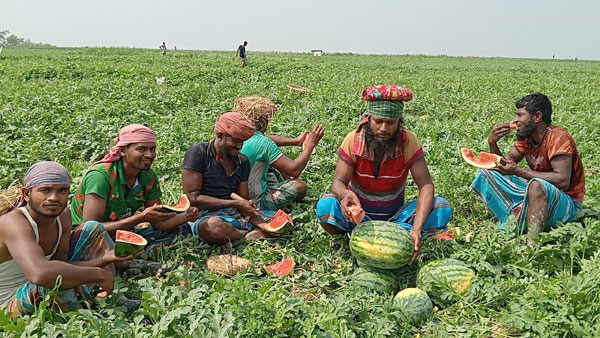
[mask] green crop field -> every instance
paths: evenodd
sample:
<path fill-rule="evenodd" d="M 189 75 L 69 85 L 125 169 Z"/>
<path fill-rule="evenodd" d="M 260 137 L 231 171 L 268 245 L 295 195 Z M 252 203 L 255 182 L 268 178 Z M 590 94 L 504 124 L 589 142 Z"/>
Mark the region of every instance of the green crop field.
<path fill-rule="evenodd" d="M 581 61 L 333 54 L 315 58 L 307 54 L 251 53 L 243 70 L 232 52 L 170 52 L 164 57 L 156 50 L 98 48 L 62 49 L 4 49 L 0 57 L 0 189 L 20 183 L 28 167 L 37 160 L 56 160 L 69 168 L 74 189 L 88 165 L 106 153 L 119 129 L 129 123 L 145 123 L 158 133 L 157 156 L 153 166 L 161 181 L 165 202 L 174 203 L 181 192 L 181 168 L 184 152 L 191 144 L 212 139 L 215 117 L 231 109 L 234 98 L 251 94 L 269 96 L 279 107 L 269 130 L 284 136 L 296 136 L 320 122 L 327 131 L 302 177 L 309 185 L 308 195 L 315 198 L 329 191 L 337 157 L 336 151 L 344 136 L 355 127 L 367 105 L 360 98 L 361 89 L 371 84 L 396 83 L 412 89 L 415 99 L 405 105 L 406 128 L 415 131 L 423 146 L 437 193 L 451 201 L 454 213 L 449 226 L 461 227 L 461 237 L 452 241 L 425 240 L 419 262 L 402 270 L 398 277 L 402 288 L 414 286 L 418 266 L 436 258 L 451 257 L 463 260 L 478 273 L 471 288 L 460 301 L 437 312 L 419 328 L 406 322 L 390 297 L 354 289 L 349 280 L 357 265 L 350 254 L 347 237 L 328 236 L 319 226 L 312 204 L 300 203 L 291 209 L 298 227 L 292 234 L 274 240 L 258 241 L 235 248 L 235 253 L 252 261 L 253 267 L 248 273 L 222 278 L 206 269 L 206 259 L 222 250 L 190 236 L 148 258 L 167 262 L 171 270 L 160 281 L 152 276 L 117 279 L 115 294 L 89 310 L 60 314 L 41 309 L 33 315 L 11 320 L 4 310 L 0 310 L 0 332 L 7 336 L 160 337 L 362 337 L 441 336 L 504 337 L 508 336 L 587 337 L 600 336 L 600 222 L 595 218 L 563 225 L 540 238 L 535 248 L 525 245 L 524 237 L 512 238 L 496 231 L 496 224 L 469 186 L 476 170 L 460 158 L 459 147 L 487 150 L 487 136 L 494 122 L 512 122 L 515 101 L 530 92 L 543 92 L 553 101 L 553 123 L 566 128 L 575 139 L 585 167 L 587 192 L 583 206 L 599 210 L 600 160 L 600 62 Z M 261 267 L 291 255 L 297 263 L 294 275 L 281 279 L 266 276 Z M 115 300 L 120 293 L 143 301 L 140 309 L 130 313 Z M 312 90 L 305 95 L 289 92 L 286 84 L 302 85 Z M 416 197 L 416 185 L 409 180 L 407 200 Z M 513 133 L 500 142 L 502 150 L 509 150 Z M 295 158 L 300 147 L 285 148 L 287 154 Z M 166 76 L 165 84 L 156 85 L 154 76 Z M 475 234 L 471 241 L 464 240 L 468 232 Z"/>

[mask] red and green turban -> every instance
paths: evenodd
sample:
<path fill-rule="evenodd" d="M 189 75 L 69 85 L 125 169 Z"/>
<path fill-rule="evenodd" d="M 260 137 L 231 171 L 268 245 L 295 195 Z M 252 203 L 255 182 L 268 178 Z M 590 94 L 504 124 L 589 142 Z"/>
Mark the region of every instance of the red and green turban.
<path fill-rule="evenodd" d="M 412 93 L 409 89 L 396 85 L 387 85 L 376 85 L 365 88 L 362 92 L 362 99 L 368 102 L 369 105 L 366 113 L 372 115 L 387 118 L 402 118 L 404 102 L 412 101 Z"/>

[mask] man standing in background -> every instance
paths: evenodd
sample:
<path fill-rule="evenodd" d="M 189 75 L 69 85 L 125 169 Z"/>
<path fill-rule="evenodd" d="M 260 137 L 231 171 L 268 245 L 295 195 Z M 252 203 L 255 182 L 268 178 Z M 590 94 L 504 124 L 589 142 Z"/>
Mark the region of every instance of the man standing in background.
<path fill-rule="evenodd" d="M 241 64 L 242 69 L 245 65 L 246 63 L 246 51 L 247 41 L 244 41 L 242 45 L 239 46 L 236 52 L 236 56 L 238 56 L 238 54 L 242 61 L 242 66 Z"/>

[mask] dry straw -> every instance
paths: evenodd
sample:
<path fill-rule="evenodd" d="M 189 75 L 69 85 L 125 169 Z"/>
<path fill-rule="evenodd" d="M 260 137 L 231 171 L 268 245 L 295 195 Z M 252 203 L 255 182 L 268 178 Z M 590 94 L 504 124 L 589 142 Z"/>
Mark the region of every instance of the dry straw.
<path fill-rule="evenodd" d="M 255 121 L 262 117 L 266 117 L 269 121 L 275 113 L 277 108 L 274 102 L 268 98 L 255 95 L 251 95 L 235 99 L 233 107 L 233 111 L 241 113 Z"/>
<path fill-rule="evenodd" d="M 15 206 L 19 200 L 21 196 L 21 192 L 22 186 L 15 186 L 4 190 L 0 191 L 0 215 L 3 215 Z"/>
<path fill-rule="evenodd" d="M 290 91 L 298 92 L 299 93 L 303 94 L 308 92 L 311 90 L 308 88 L 297 85 L 292 84 L 288 84 L 287 87 Z"/>
<path fill-rule="evenodd" d="M 228 275 L 232 276 L 240 272 L 248 270 L 252 265 L 252 264 L 248 259 L 242 258 L 238 256 L 229 254 L 224 255 L 212 256 L 207 259 L 207 268 L 210 270 L 220 274 Z"/>

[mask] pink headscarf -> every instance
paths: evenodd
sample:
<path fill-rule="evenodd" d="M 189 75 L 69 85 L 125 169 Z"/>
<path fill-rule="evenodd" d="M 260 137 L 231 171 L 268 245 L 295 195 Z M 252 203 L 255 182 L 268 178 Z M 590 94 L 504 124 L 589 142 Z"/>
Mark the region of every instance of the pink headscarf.
<path fill-rule="evenodd" d="M 237 112 L 227 112 L 227 113 L 220 115 L 217 119 L 215 123 L 214 132 L 216 134 L 220 134 L 224 133 L 230 135 L 235 138 L 242 140 L 246 140 L 253 136 L 256 130 L 255 124 L 249 118 L 242 114 Z"/>
<path fill-rule="evenodd" d="M 111 147 L 108 154 L 107 154 L 100 160 L 95 162 L 94 164 L 118 161 L 121 157 L 120 152 L 120 148 L 136 143 L 156 143 L 156 133 L 152 129 L 140 124 L 131 124 L 120 129 L 118 138 L 114 138 L 115 146 Z"/>

